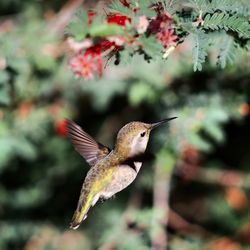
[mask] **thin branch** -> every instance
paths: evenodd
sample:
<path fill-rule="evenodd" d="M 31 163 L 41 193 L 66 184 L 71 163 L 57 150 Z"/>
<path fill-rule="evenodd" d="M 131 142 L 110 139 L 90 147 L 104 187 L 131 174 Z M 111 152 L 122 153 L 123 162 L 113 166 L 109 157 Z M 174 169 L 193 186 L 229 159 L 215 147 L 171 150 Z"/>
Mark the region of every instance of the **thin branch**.
<path fill-rule="evenodd" d="M 153 217 L 153 228 L 154 228 L 153 232 L 151 236 L 152 248 L 154 250 L 162 250 L 167 248 L 167 238 L 166 227 L 168 223 L 169 198 L 170 184 L 170 173 L 167 173 L 169 172 L 163 170 L 160 166 L 156 165 L 155 170 L 155 175 L 153 191 L 153 204 L 155 213 L 160 213 Z"/>
<path fill-rule="evenodd" d="M 187 235 L 198 235 L 203 237 L 204 238 L 211 238 L 216 236 L 199 225 L 190 223 L 176 212 L 171 209 L 169 209 L 169 215 L 168 226 L 177 231 L 178 233 L 186 236 Z"/>
<path fill-rule="evenodd" d="M 185 178 L 187 172 L 188 174 L 188 179 L 200 182 L 225 186 L 233 186 L 237 187 L 250 189 L 250 174 L 246 172 L 241 171 L 229 170 L 225 170 L 217 168 L 206 168 L 202 167 L 194 166 L 190 164 L 186 164 L 185 162 L 179 162 L 177 165 L 176 171 L 174 171 L 174 174 L 178 176 L 183 177 Z"/>

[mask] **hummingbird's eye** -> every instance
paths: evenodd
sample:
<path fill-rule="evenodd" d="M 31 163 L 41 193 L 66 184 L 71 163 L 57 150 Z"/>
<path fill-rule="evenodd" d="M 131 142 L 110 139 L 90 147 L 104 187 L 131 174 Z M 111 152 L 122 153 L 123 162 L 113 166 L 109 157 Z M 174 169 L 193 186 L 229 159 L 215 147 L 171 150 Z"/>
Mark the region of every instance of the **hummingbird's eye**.
<path fill-rule="evenodd" d="M 142 138 L 143 137 L 144 137 L 146 133 L 147 132 L 143 132 L 140 134 Z"/>

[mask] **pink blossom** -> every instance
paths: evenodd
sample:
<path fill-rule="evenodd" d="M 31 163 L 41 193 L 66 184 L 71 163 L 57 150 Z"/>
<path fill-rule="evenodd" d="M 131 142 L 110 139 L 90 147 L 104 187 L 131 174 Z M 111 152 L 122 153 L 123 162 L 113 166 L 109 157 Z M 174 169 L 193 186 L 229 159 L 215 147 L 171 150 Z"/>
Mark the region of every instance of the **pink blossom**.
<path fill-rule="evenodd" d="M 145 33 L 149 25 L 149 22 L 146 16 L 140 16 L 138 19 L 138 25 L 137 23 L 136 27 L 138 34 L 142 34 Z"/>
<path fill-rule="evenodd" d="M 78 54 L 70 60 L 69 65 L 71 68 L 74 74 L 77 78 L 82 77 L 87 80 L 92 79 L 94 75 L 93 73 L 97 70 L 96 67 L 95 61 L 91 55 L 85 54 Z"/>
<path fill-rule="evenodd" d="M 161 31 L 156 34 L 157 40 L 158 38 L 159 42 L 161 42 L 164 47 L 165 48 L 169 48 L 171 46 L 176 46 L 176 39 L 178 38 L 174 33 L 174 29 L 167 29 L 162 31 Z"/>

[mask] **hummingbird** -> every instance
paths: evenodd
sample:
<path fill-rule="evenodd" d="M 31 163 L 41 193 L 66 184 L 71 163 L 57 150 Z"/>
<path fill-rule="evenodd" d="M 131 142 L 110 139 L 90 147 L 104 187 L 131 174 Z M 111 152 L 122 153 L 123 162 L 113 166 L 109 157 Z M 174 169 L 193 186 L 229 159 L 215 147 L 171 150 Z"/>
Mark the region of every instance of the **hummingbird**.
<path fill-rule="evenodd" d="M 74 147 L 91 167 L 86 176 L 81 189 L 80 196 L 77 206 L 70 224 L 70 228 L 77 229 L 83 221 L 87 218 L 87 214 L 90 208 L 95 205 L 98 200 L 105 200 L 110 198 L 115 194 L 124 189 L 134 181 L 142 165 L 141 155 L 143 155 L 146 149 L 151 131 L 164 123 L 176 118 L 178 117 L 172 117 L 153 123 L 145 123 L 136 121 L 128 123 L 120 129 L 117 135 L 116 142 L 113 150 L 112 150 L 95 140 L 78 125 L 71 120 L 67 120 L 67 133 Z"/>

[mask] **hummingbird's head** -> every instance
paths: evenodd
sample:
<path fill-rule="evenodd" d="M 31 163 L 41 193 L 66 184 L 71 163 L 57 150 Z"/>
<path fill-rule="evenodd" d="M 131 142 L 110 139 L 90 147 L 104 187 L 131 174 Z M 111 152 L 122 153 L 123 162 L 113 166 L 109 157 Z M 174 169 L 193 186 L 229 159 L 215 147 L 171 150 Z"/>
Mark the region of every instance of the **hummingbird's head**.
<path fill-rule="evenodd" d="M 115 148 L 118 152 L 121 155 L 125 157 L 133 157 L 141 154 L 145 152 L 148 142 L 151 130 L 161 125 L 166 122 L 176 118 L 177 117 L 171 117 L 173 118 L 168 118 L 154 123 L 132 122 L 131 122 L 127 124 L 123 127 L 120 130 L 117 136 L 117 139 Z"/>

